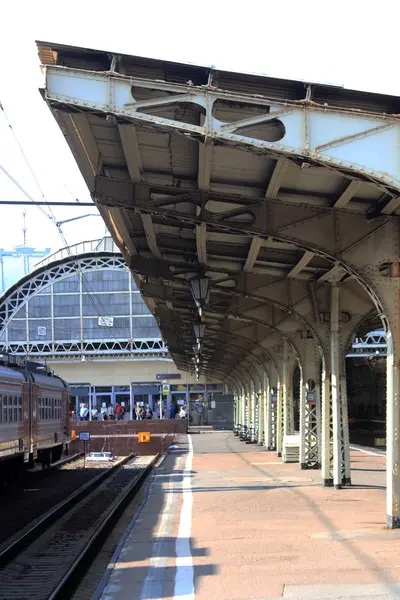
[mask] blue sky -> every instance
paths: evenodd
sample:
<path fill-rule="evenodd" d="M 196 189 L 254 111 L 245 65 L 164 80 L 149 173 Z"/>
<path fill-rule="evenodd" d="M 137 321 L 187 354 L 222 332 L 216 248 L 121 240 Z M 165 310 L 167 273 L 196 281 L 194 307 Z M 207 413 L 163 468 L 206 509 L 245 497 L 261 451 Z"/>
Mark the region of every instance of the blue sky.
<path fill-rule="evenodd" d="M 89 194 L 63 137 L 38 91 L 43 81 L 36 50 L 35 39 L 116 51 L 171 60 L 216 66 L 216 68 L 259 73 L 275 76 L 331 83 L 345 87 L 400 95 L 400 77 L 394 66 L 397 59 L 400 4 L 384 0 L 378 3 L 350 0 L 331 3 L 311 0 L 301 2 L 292 0 L 277 2 L 268 1 L 222 2 L 205 0 L 201 2 L 177 1 L 140 3 L 122 1 L 115 3 L 86 0 L 71 0 L 67 3 L 21 0 L 2 7 L 0 99 L 47 199 L 55 201 L 89 200 Z M 1 114 L 0 115 L 0 162 L 36 200 L 40 200 L 41 195 Z M 28 243 L 40 248 L 47 246 L 57 248 L 62 245 L 56 229 L 36 207 L 29 207 L 27 211 Z M 11 247 L 22 243 L 22 208 L 0 206 L 0 247 Z M 100 237 L 105 232 L 101 218 L 89 218 L 64 226 L 64 232 L 69 243 Z M 0 172 L 0 200 L 24 200 L 22 193 Z M 58 221 L 79 214 L 78 209 L 56 208 L 54 212 Z"/>

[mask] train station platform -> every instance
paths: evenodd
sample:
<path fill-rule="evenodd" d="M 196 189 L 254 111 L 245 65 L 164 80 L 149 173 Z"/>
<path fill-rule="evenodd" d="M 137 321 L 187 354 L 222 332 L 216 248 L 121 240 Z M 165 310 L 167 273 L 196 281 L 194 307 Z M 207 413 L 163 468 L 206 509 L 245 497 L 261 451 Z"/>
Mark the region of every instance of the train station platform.
<path fill-rule="evenodd" d="M 179 437 L 162 463 L 156 468 L 144 494 L 141 506 L 116 552 L 96 596 L 102 600 L 203 599 L 235 600 L 277 598 L 305 599 L 344 598 L 400 598 L 400 541 L 400 530 L 386 530 L 385 525 L 385 453 L 365 450 L 351 450 L 353 487 L 339 491 L 320 486 L 320 471 L 301 471 L 298 464 L 283 464 L 274 452 L 240 442 L 231 432 L 212 432 Z"/>

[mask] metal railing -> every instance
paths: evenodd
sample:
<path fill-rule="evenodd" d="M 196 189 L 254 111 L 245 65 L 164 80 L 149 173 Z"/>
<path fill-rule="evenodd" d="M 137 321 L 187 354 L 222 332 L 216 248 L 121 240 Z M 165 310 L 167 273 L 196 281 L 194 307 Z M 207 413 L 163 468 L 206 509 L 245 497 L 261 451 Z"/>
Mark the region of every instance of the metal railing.
<path fill-rule="evenodd" d="M 105 236 L 94 240 L 89 240 L 77 243 L 67 247 L 62 248 L 53 253 L 48 255 L 43 259 L 34 265 L 33 270 L 35 270 L 56 261 L 73 256 L 76 256 L 82 254 L 94 252 L 106 252 L 121 253 L 111 236 Z"/>

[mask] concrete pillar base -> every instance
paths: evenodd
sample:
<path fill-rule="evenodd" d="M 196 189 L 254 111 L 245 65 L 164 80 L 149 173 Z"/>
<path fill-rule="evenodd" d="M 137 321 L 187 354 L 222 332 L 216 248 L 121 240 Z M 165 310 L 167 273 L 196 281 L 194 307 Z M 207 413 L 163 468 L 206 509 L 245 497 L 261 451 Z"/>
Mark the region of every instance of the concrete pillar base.
<path fill-rule="evenodd" d="M 339 490 L 342 489 L 342 485 L 340 484 L 335 484 L 334 487 L 335 490 Z"/>
<path fill-rule="evenodd" d="M 333 479 L 324 479 L 323 482 L 324 487 L 333 487 Z"/>

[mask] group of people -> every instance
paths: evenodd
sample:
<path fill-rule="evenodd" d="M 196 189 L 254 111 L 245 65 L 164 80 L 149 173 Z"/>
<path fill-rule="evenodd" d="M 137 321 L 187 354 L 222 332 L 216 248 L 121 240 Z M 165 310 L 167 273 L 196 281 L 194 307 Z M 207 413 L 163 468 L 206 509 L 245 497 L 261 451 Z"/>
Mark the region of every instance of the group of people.
<path fill-rule="evenodd" d="M 172 403 L 170 406 L 169 415 L 171 419 L 182 418 L 180 419 L 186 418 L 187 415 L 185 406 L 183 405 L 179 408 L 176 404 Z"/>
<path fill-rule="evenodd" d="M 153 417 L 153 412 L 150 405 L 147 405 L 145 409 L 145 406 L 137 405 L 135 411 L 135 415 L 137 420 L 152 419 Z"/>
<path fill-rule="evenodd" d="M 125 409 L 118 401 L 115 406 L 115 407 L 111 404 L 107 406 L 104 402 L 99 411 L 96 405 L 92 406 L 91 411 L 84 402 L 80 405 L 79 418 L 82 421 L 92 420 L 96 421 L 101 420 L 124 420 Z M 153 418 L 153 411 L 150 405 L 145 406 L 143 405 L 137 404 L 133 413 L 133 418 L 138 420 L 151 419 Z M 183 404 L 180 408 L 175 403 L 171 403 L 169 410 L 169 418 L 174 419 L 179 418 L 184 419 L 187 415 L 186 408 Z M 72 420 L 75 420 L 75 411 L 71 410 L 71 416 Z M 156 414 L 156 418 L 160 418 L 160 411 L 158 406 Z"/>
<path fill-rule="evenodd" d="M 80 405 L 79 417 L 81 421 L 86 421 L 90 419 L 95 421 L 100 420 L 123 420 L 125 411 L 125 409 L 118 401 L 114 407 L 111 403 L 108 407 L 104 403 L 99 411 L 96 405 L 92 406 L 91 412 L 84 402 Z M 71 416 L 74 421 L 75 414 L 73 410 Z"/>

